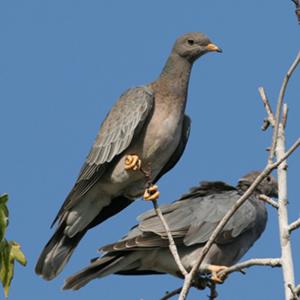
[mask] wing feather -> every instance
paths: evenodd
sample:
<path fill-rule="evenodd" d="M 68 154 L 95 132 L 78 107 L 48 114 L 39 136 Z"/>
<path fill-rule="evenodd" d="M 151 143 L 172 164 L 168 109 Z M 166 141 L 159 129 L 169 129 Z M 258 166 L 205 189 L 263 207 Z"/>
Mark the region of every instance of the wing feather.
<path fill-rule="evenodd" d="M 109 162 L 116 156 L 125 150 L 129 145 L 134 137 L 142 127 L 153 106 L 154 95 L 147 87 L 138 87 L 129 90 L 124 93 L 108 115 L 101 126 L 95 142 L 86 160 L 86 164 L 83 172 L 80 173 L 79 180 L 86 179 L 86 175 L 89 174 L 86 170 L 94 165 L 94 164 L 99 165 Z"/>
<path fill-rule="evenodd" d="M 129 89 L 125 92 L 107 115 L 101 126 L 93 146 L 81 170 L 78 178 L 73 188 L 66 199 L 53 223 L 53 224 L 61 217 L 63 212 L 73 206 L 85 193 L 89 191 L 92 187 L 101 177 L 107 168 L 107 165 L 115 158 L 123 152 L 138 135 L 140 131 L 143 127 L 153 108 L 154 94 L 146 86 Z"/>

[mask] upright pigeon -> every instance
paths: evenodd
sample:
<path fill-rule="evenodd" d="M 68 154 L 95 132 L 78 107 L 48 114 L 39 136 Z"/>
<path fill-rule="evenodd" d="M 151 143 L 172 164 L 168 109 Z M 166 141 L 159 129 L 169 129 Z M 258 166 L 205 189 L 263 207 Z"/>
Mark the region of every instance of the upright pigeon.
<path fill-rule="evenodd" d="M 240 179 L 236 187 L 231 186 L 221 181 L 211 182 L 204 182 L 171 204 L 161 206 L 161 210 L 175 240 L 182 263 L 186 270 L 190 271 L 196 262 L 205 244 L 216 227 L 226 213 L 236 202 L 245 191 L 253 182 L 260 172 L 251 172 Z M 101 278 L 111 274 L 130 275 L 161 274 L 168 273 L 178 277 L 182 276 L 168 247 L 169 243 L 163 225 L 154 211 L 150 210 L 139 217 L 139 224 L 132 228 L 125 237 L 118 242 L 102 247 L 101 250 L 105 253 L 102 257 L 92 260 L 89 266 L 66 280 L 64 289 L 79 289 L 95 278 Z M 265 229 L 267 218 L 267 212 L 264 202 L 259 199 L 259 194 L 277 197 L 277 182 L 272 176 L 268 176 L 258 186 L 254 192 L 248 199 L 236 212 L 221 232 L 200 266 L 199 273 L 211 273 L 211 279 L 216 282 L 222 282 L 222 278 L 217 273 L 236 263 L 249 249 L 260 236 Z"/>
<path fill-rule="evenodd" d="M 50 280 L 57 276 L 69 259 L 78 243 L 88 230 L 116 214 L 132 203 L 134 199 L 144 194 L 145 200 L 151 200 L 157 198 L 159 194 L 156 185 L 145 191 L 145 187 L 148 182 L 154 183 L 174 166 L 181 157 L 188 139 L 190 126 L 190 118 L 184 114 L 187 99 L 188 85 L 193 62 L 206 53 L 214 51 L 221 52 L 220 48 L 215 45 L 202 33 L 195 32 L 185 34 L 177 39 L 170 55 L 158 79 L 147 85 L 130 89 L 122 95 L 106 117 L 101 126 L 95 142 L 81 170 L 78 178 L 73 188 L 67 197 L 53 223 L 57 223 L 57 229 L 43 250 L 38 260 L 35 271 L 45 279 Z M 141 166 L 148 171 L 147 179 L 142 172 L 136 172 Z"/>

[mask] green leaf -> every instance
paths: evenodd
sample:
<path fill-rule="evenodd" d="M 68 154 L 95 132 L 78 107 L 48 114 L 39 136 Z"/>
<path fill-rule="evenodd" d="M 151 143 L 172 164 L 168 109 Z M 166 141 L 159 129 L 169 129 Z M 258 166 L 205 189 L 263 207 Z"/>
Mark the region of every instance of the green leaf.
<path fill-rule="evenodd" d="M 9 195 L 5 194 L 0 197 L 0 280 L 3 286 L 4 290 L 4 294 L 7 299 L 8 297 L 9 291 L 12 279 L 14 275 L 14 271 L 15 261 L 17 261 L 24 266 L 25 266 L 27 262 L 25 256 L 21 250 L 21 246 L 13 240 L 9 242 L 4 238 L 5 236 L 6 229 L 8 225 L 8 209 L 6 205 L 8 200 L 8 196 Z"/>
<path fill-rule="evenodd" d="M 10 259 L 11 245 L 5 240 L 4 239 L 1 243 L 1 247 L 2 249 L 0 255 L 0 277 L 4 290 L 5 297 L 7 298 L 11 281 L 13 277 L 14 267 L 14 261 Z"/>
<path fill-rule="evenodd" d="M 15 261 L 17 261 L 24 266 L 25 266 L 27 262 L 25 256 L 21 250 L 19 244 L 14 241 L 9 242 L 5 240 L 3 240 L 0 244 L 0 277 L 4 290 L 5 297 L 8 298 L 9 289 L 13 278 L 14 272 Z"/>
<path fill-rule="evenodd" d="M 12 241 L 10 242 L 11 246 L 11 250 L 10 255 L 11 259 L 18 261 L 21 265 L 26 266 L 27 262 L 26 258 L 24 254 L 21 250 L 21 248 L 20 244 L 19 244 L 14 241 Z"/>
<path fill-rule="evenodd" d="M 8 226 L 8 209 L 6 205 L 6 203 L 8 200 L 8 196 L 9 195 L 5 194 L 1 196 L 0 197 L 0 241 L 2 241 L 4 239 L 7 226 Z"/>
<path fill-rule="evenodd" d="M 0 196 L 0 204 L 6 204 L 6 203 L 8 200 L 8 194 L 4 194 Z"/>

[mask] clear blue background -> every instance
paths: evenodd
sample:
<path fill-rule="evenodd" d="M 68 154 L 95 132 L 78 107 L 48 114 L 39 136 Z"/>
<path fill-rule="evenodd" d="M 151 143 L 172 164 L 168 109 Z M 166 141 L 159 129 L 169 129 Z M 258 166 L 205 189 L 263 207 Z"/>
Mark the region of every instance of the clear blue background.
<path fill-rule="evenodd" d="M 135 223 L 136 216 L 151 207 L 151 203 L 138 201 L 121 214 L 90 232 L 82 241 L 63 273 L 55 280 L 47 283 L 35 275 L 34 266 L 41 249 L 53 233 L 49 226 L 73 183 L 96 135 L 101 121 L 121 93 L 128 88 L 150 82 L 157 78 L 177 36 L 190 31 L 202 31 L 224 50 L 223 54 L 208 54 L 195 64 L 192 72 L 187 110 L 193 121 L 189 143 L 184 155 L 177 167 L 160 181 L 161 203 L 172 201 L 202 180 L 220 179 L 235 185 L 238 178 L 250 170 L 264 168 L 267 157 L 266 149 L 270 144 L 270 132 L 263 133 L 260 129 L 265 112 L 257 91 L 261 84 L 265 87 L 273 107 L 284 75 L 299 50 L 299 31 L 292 2 L 287 0 L 225 1 L 173 0 L 157 1 L 84 1 L 72 0 L 32 1 L 0 1 L 0 130 L 1 144 L 0 167 L 0 193 L 9 192 L 10 223 L 7 237 L 20 242 L 29 262 L 25 269 L 17 265 L 10 295 L 12 300 L 106 299 L 158 299 L 166 291 L 181 286 L 180 280 L 167 276 L 124 277 L 114 276 L 95 281 L 78 292 L 64 292 L 60 290 L 64 278 L 87 264 L 89 259 L 97 255 L 96 249 L 100 246 L 118 239 Z M 233 274 L 219 289 L 220 299 L 283 299 L 281 269 L 253 268 L 248 270 L 247 275 Z M 276 213 L 270 207 L 268 225 L 265 233 L 244 259 L 255 257 L 275 257 L 280 254 Z M 300 70 L 297 70 L 290 83 L 286 98 L 290 108 L 287 132 L 287 145 L 291 144 L 299 135 L 300 89 Z M 300 214 L 299 193 L 299 150 L 289 159 L 289 186 L 290 220 L 296 219 Z M 293 235 L 294 262 L 296 267 L 296 278 L 300 281 L 299 232 Z M 188 299 L 205 299 L 208 291 L 200 292 L 193 291 Z"/>

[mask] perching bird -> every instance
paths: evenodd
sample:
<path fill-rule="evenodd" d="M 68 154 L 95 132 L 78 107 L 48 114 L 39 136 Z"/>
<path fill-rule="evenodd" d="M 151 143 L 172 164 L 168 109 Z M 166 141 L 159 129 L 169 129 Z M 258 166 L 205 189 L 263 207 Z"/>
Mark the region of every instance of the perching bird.
<path fill-rule="evenodd" d="M 231 186 L 221 181 L 211 182 L 204 182 L 199 186 L 194 188 L 174 203 L 161 206 L 161 210 L 168 225 L 177 246 L 180 257 L 184 267 L 188 272 L 193 267 L 203 248 L 213 231 L 226 213 L 258 176 L 259 172 L 251 172 L 240 179 L 236 187 Z M 79 289 L 95 278 L 101 278 L 110 274 L 131 275 L 160 274 L 168 273 L 178 277 L 182 276 L 168 247 L 169 243 L 163 225 L 154 211 L 150 210 L 139 217 L 139 224 L 131 229 L 125 237 L 120 241 L 100 248 L 105 253 L 102 257 L 92 260 L 89 266 L 66 280 L 64 289 Z M 267 219 L 267 212 L 264 202 L 258 198 L 260 194 L 277 197 L 277 182 L 272 176 L 268 176 L 258 186 L 250 197 L 236 212 L 221 232 L 200 267 L 199 273 L 212 273 L 211 279 L 216 282 L 222 282 L 222 278 L 218 277 L 218 272 L 235 263 L 243 256 L 264 231 Z"/>
<path fill-rule="evenodd" d="M 67 197 L 54 221 L 57 225 L 56 231 L 43 250 L 36 265 L 35 271 L 45 279 L 50 280 L 57 276 L 69 259 L 76 246 L 87 231 L 111 217 L 132 203 L 134 199 L 143 195 L 146 200 L 157 198 L 159 194 L 156 185 L 145 191 L 145 187 L 149 182 L 154 183 L 174 166 L 181 157 L 188 139 L 190 126 L 190 118 L 184 114 L 186 104 L 188 87 L 191 69 L 194 62 L 205 53 L 213 51 L 221 52 L 220 48 L 213 44 L 206 36 L 201 33 L 194 32 L 186 34 L 178 38 L 168 59 L 158 79 L 152 83 L 127 90 L 119 99 L 105 119 L 101 126 L 95 142 L 81 170 L 78 178 L 73 188 Z M 142 172 L 133 172 L 142 166 L 148 173 L 147 180 Z"/>

